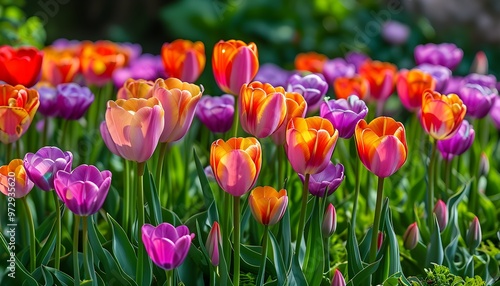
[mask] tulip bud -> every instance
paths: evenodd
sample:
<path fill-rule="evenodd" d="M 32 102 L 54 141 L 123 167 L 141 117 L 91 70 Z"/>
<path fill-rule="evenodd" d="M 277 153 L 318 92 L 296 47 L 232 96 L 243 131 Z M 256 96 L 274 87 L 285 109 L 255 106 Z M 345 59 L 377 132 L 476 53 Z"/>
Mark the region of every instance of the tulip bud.
<path fill-rule="evenodd" d="M 448 220 L 448 212 L 447 207 L 445 202 L 439 199 L 434 208 L 434 212 L 437 218 L 439 227 L 441 232 L 443 231 L 447 224 Z"/>
<path fill-rule="evenodd" d="M 218 222 L 214 221 L 213 225 L 207 238 L 205 246 L 207 251 L 210 258 L 211 263 L 215 266 L 218 266 L 219 262 L 219 245 L 222 243 L 221 240 L 220 228 Z"/>
<path fill-rule="evenodd" d="M 331 286 L 345 286 L 346 284 L 345 280 L 341 272 L 337 269 L 336 269 L 333 277 L 332 280 Z"/>
<path fill-rule="evenodd" d="M 415 222 L 408 227 L 403 236 L 403 243 L 404 247 L 410 250 L 414 249 L 417 246 L 419 238 L 419 230 L 416 222 Z"/>
<path fill-rule="evenodd" d="M 488 172 L 489 172 L 490 165 L 489 164 L 489 160 L 487 156 L 483 151 L 481 154 L 480 160 L 479 173 L 480 176 L 487 176 Z"/>
<path fill-rule="evenodd" d="M 488 72 L 488 60 L 484 52 L 479 50 L 476 54 L 470 69 L 470 73 L 485 74 L 489 73 Z"/>
<path fill-rule="evenodd" d="M 381 250 L 380 249 L 383 243 L 384 239 L 384 233 L 379 231 L 377 241 L 377 250 Z"/>
<path fill-rule="evenodd" d="M 478 247 L 482 239 L 481 228 L 480 223 L 477 217 L 478 216 L 475 216 L 470 225 L 466 235 L 466 243 L 469 248 L 471 252 Z"/>
<path fill-rule="evenodd" d="M 337 225 L 336 211 L 334 206 L 330 203 L 327 208 L 324 215 L 323 219 L 322 228 L 322 233 L 325 238 L 329 237 L 335 232 Z"/>

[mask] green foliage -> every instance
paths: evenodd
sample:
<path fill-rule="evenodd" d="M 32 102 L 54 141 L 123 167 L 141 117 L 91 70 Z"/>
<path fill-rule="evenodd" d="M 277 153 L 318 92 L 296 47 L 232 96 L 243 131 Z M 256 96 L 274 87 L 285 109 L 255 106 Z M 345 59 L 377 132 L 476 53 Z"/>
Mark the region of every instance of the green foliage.
<path fill-rule="evenodd" d="M 462 278 L 451 273 L 449 269 L 445 266 L 434 264 L 432 269 L 425 269 L 426 277 L 419 278 L 419 282 L 413 280 L 411 285 L 428 285 L 451 286 L 479 286 L 486 285 L 484 281 L 479 276 Z"/>
<path fill-rule="evenodd" d="M 40 49 L 44 46 L 46 35 L 42 22 L 39 18 L 35 16 L 27 18 L 22 9 L 25 1 L 2 1 L 0 4 L 0 45 L 22 46 L 27 45 L 34 46 Z"/>

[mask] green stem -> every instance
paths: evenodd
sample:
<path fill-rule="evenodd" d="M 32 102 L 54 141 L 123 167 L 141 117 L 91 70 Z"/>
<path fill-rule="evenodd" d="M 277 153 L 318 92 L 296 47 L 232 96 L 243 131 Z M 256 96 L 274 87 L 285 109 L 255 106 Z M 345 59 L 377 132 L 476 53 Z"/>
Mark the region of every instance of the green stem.
<path fill-rule="evenodd" d="M 235 137 L 237 137 L 238 133 L 239 118 L 238 103 L 238 99 L 236 96 L 235 100 L 234 113 L 233 125 L 232 128 L 234 136 Z"/>
<path fill-rule="evenodd" d="M 46 141 L 48 132 L 48 128 L 49 120 L 48 116 L 45 116 L 44 119 L 44 126 L 42 136 L 42 147 L 45 146 L 46 146 Z"/>
<path fill-rule="evenodd" d="M 12 143 L 8 143 L 7 145 L 6 143 L 6 160 L 5 164 L 8 165 L 10 163 L 12 156 Z"/>
<path fill-rule="evenodd" d="M 278 189 L 280 189 L 283 187 L 284 181 L 284 157 L 284 147 L 283 147 L 280 145 L 276 147 L 278 163 Z"/>
<path fill-rule="evenodd" d="M 16 149 L 15 147 L 16 153 L 16 158 L 21 158 L 21 142 L 22 141 L 18 140 L 14 143 L 16 144 Z"/>
<path fill-rule="evenodd" d="M 230 238 L 231 228 L 232 198 L 230 194 L 224 191 L 223 193 L 224 199 L 224 211 L 222 220 L 224 222 L 222 235 L 223 241 L 223 247 L 224 257 L 228 266 L 228 268 L 231 263 L 231 251 Z"/>
<path fill-rule="evenodd" d="M 80 274 L 79 263 L 78 254 L 79 228 L 80 216 L 76 215 L 74 215 L 74 222 L 73 243 L 73 259 L 74 279 L 75 285 L 80 285 Z"/>
<path fill-rule="evenodd" d="M 62 237 L 61 228 L 61 212 L 60 201 L 56 192 L 54 190 L 52 191 L 54 198 L 56 214 L 56 230 L 57 232 L 56 239 L 54 263 L 54 268 L 58 270 L 60 269 L 61 247 L 61 241 Z"/>
<path fill-rule="evenodd" d="M 88 217 L 83 215 L 82 219 L 83 223 L 82 232 L 82 244 L 83 248 L 84 266 L 84 276 L 86 279 L 90 279 L 91 275 L 90 274 L 90 265 L 87 263 L 89 262 L 88 257 Z"/>
<path fill-rule="evenodd" d="M 234 265 L 233 286 L 239 286 L 240 274 L 240 196 L 234 196 L 234 207 L 233 212 L 234 222 L 233 220 L 234 226 L 233 237 L 234 259 Z"/>
<path fill-rule="evenodd" d="M 305 223 L 305 215 L 307 208 L 307 201 L 309 190 L 308 192 L 309 184 L 310 174 L 305 174 L 305 178 L 303 188 L 301 206 L 300 214 L 299 219 L 299 224 L 297 234 L 296 250 L 296 254 L 299 255 Z"/>
<path fill-rule="evenodd" d="M 265 270 L 267 258 L 268 246 L 268 232 L 269 226 L 265 225 L 264 231 L 262 239 L 262 250 L 260 271 L 258 272 L 262 271 L 262 275 L 260 277 L 260 281 L 258 281 L 259 285 L 264 285 L 265 277 Z"/>
<path fill-rule="evenodd" d="M 164 161 L 165 155 L 168 147 L 168 143 L 164 142 L 159 144 L 160 146 L 159 156 L 158 158 L 156 172 L 156 180 L 158 195 L 160 196 L 162 192 L 159 190 L 162 190 L 161 182 L 163 166 L 165 162 Z"/>
<path fill-rule="evenodd" d="M 22 199 L 25 209 L 26 217 L 29 228 L 30 244 L 30 272 L 33 273 L 36 267 L 36 255 L 35 257 L 36 251 L 35 230 L 34 226 L 33 217 L 26 196 L 22 198 Z"/>
<path fill-rule="evenodd" d="M 60 143 L 62 148 L 66 149 L 66 145 L 68 134 L 68 127 L 70 120 L 63 120 L 62 125 L 62 130 Z"/>
<path fill-rule="evenodd" d="M 445 194 L 447 197 L 450 192 L 447 190 L 452 190 L 449 184 L 450 184 L 451 168 L 453 159 L 449 160 L 444 159 L 445 169 Z"/>
<path fill-rule="evenodd" d="M 371 263 L 375 262 L 376 258 L 378 242 L 378 233 L 380 222 L 382 204 L 383 190 L 384 180 L 383 176 L 378 178 L 378 183 L 376 203 L 375 213 L 374 217 L 374 221 L 372 230 L 372 234 L 370 250 L 369 254 L 370 262 Z"/>
<path fill-rule="evenodd" d="M 137 232 L 138 250 L 138 257 L 136 271 L 136 280 L 138 285 L 142 285 L 143 281 L 143 273 L 142 268 L 143 270 L 142 264 L 144 259 L 144 255 L 145 249 L 141 238 L 140 231 L 141 227 L 145 224 L 144 201 L 143 180 L 145 162 L 137 162 L 137 202 L 138 222 L 137 226 L 138 230 Z"/>
<path fill-rule="evenodd" d="M 330 258 L 329 254 L 330 246 L 329 247 L 330 241 L 330 237 L 323 237 L 323 246 L 325 263 L 324 266 L 323 273 L 327 273 L 329 271 L 330 267 Z"/>
<path fill-rule="evenodd" d="M 360 188 L 360 173 L 361 169 L 360 167 L 361 163 L 360 160 L 354 160 L 356 161 L 355 174 L 355 191 L 353 208 L 351 221 L 352 227 L 354 227 L 355 228 L 357 212 L 359 200 Z"/>
<path fill-rule="evenodd" d="M 477 141 L 480 143 L 474 143 L 479 145 L 479 150 L 477 148 L 472 150 L 471 152 L 478 150 L 478 152 L 474 153 L 475 161 L 475 167 L 472 176 L 475 178 L 473 179 L 469 197 L 469 202 L 468 207 L 471 212 L 478 215 L 478 210 L 479 206 L 478 203 L 479 191 L 478 186 L 479 188 L 480 171 L 481 157 L 481 153 L 486 147 L 488 139 L 488 127 L 484 123 L 484 119 L 478 119 L 474 122 L 476 123 L 475 129 Z"/>
<path fill-rule="evenodd" d="M 428 226 L 431 234 L 432 234 L 434 223 L 434 219 L 432 213 L 433 213 L 434 201 L 435 176 L 435 168 L 437 148 L 437 141 L 433 142 L 431 142 L 432 148 L 431 154 L 428 171 L 429 184 L 427 198 L 427 214 Z"/>
<path fill-rule="evenodd" d="M 174 285 L 173 280 L 173 270 L 165 270 L 166 278 L 166 285 L 168 286 L 172 286 Z"/>
<path fill-rule="evenodd" d="M 125 171 L 124 180 L 124 196 L 123 200 L 124 206 L 122 214 L 122 220 L 124 229 L 127 234 L 132 228 L 130 225 L 130 211 L 132 207 L 131 204 L 131 177 L 130 166 L 131 162 L 127 160 L 125 160 L 125 166 L 124 173 Z"/>

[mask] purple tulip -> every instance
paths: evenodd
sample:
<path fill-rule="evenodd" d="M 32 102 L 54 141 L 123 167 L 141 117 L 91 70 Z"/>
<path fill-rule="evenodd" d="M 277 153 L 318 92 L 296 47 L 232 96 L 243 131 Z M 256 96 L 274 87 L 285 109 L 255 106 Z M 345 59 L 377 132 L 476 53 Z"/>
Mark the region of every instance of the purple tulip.
<path fill-rule="evenodd" d="M 308 74 L 304 76 L 294 74 L 288 79 L 287 90 L 289 92 L 296 92 L 302 95 L 306 101 L 308 108 L 308 112 L 315 112 L 319 107 L 322 102 L 323 97 L 326 93 L 328 89 L 328 85 L 323 75 L 321 74 Z"/>
<path fill-rule="evenodd" d="M 393 45 L 401 45 L 407 42 L 408 38 L 410 34 L 410 30 L 408 26 L 397 21 L 388 21 L 383 24 L 382 29 L 382 37 L 389 43 Z"/>
<path fill-rule="evenodd" d="M 356 95 L 352 95 L 345 99 L 331 100 L 322 103 L 320 110 L 320 116 L 330 121 L 335 128 L 339 131 L 339 137 L 346 139 L 348 139 L 352 137 L 354 133 L 355 127 L 358 121 L 365 118 L 368 112 L 368 109 L 364 101 L 359 99 Z"/>
<path fill-rule="evenodd" d="M 474 73 L 465 76 L 464 79 L 464 85 L 467 84 L 477 84 L 491 89 L 496 88 L 497 80 L 495 76 L 490 74 L 491 75 L 486 75 Z"/>
<path fill-rule="evenodd" d="M 160 77 L 167 77 L 165 74 L 163 65 L 160 56 L 156 56 L 149 54 L 143 54 L 134 60 L 130 62 L 128 67 L 121 68 L 114 71 L 112 76 L 114 84 L 118 87 L 122 87 L 126 80 L 130 78 L 134 79 L 155 80 Z"/>
<path fill-rule="evenodd" d="M 448 68 L 443 66 L 430 64 L 422 64 L 418 66 L 415 68 L 423 71 L 429 74 L 435 79 L 436 83 L 436 85 L 435 90 L 439 92 L 444 92 L 445 89 L 452 75 L 452 71 Z"/>
<path fill-rule="evenodd" d="M 337 225 L 337 219 L 335 207 L 330 203 L 329 203 L 323 217 L 323 220 L 321 228 L 323 237 L 327 238 L 331 236 L 335 232 Z"/>
<path fill-rule="evenodd" d="M 319 197 L 324 197 L 326 189 L 328 191 L 327 196 L 331 195 L 337 189 L 344 179 L 344 166 L 341 164 L 334 164 L 331 162 L 329 162 L 326 168 L 322 172 L 310 175 L 309 186 L 309 192 L 313 195 Z M 299 177 L 303 183 L 305 179 L 305 175 L 298 173 Z"/>
<path fill-rule="evenodd" d="M 207 95 L 202 96 L 198 103 L 196 114 L 200 120 L 211 132 L 218 133 L 223 133 L 229 131 L 233 123 L 234 111 L 234 96 L 227 94 L 220 96 L 214 96 L 214 97 Z"/>
<path fill-rule="evenodd" d="M 59 110 L 57 102 L 57 91 L 55 88 L 43 86 L 43 87 L 38 88 L 39 98 L 40 106 L 39 104 L 38 112 L 39 112 L 43 115 L 49 117 L 56 117 L 58 114 Z"/>
<path fill-rule="evenodd" d="M 333 276 L 331 286 L 346 286 L 346 283 L 344 278 L 341 272 L 337 269 L 336 269 Z"/>
<path fill-rule="evenodd" d="M 440 232 L 444 231 L 445 228 L 448 222 L 449 217 L 448 212 L 447 206 L 445 202 L 441 200 L 438 200 L 435 206 L 433 211 L 436 216 L 440 230 Z"/>
<path fill-rule="evenodd" d="M 326 61 L 323 67 L 323 74 L 328 84 L 332 85 L 336 78 L 341 77 L 353 77 L 356 72 L 356 67 L 342 58 L 337 58 Z"/>
<path fill-rule="evenodd" d="M 353 52 L 348 52 L 345 56 L 346 62 L 355 66 L 356 70 L 356 72 L 358 72 L 361 66 L 368 60 L 370 60 L 370 57 L 365 54 L 360 52 L 356 52 L 352 51 Z"/>
<path fill-rule="evenodd" d="M 63 38 L 58 38 L 60 39 L 56 39 L 50 46 L 56 49 L 70 49 L 74 48 L 75 49 L 79 48 L 81 42 L 77 40 L 70 40 Z"/>
<path fill-rule="evenodd" d="M 90 106 L 94 100 L 94 95 L 88 87 L 82 86 L 75 83 L 65 83 L 57 85 L 57 103 L 58 115 L 56 116 L 69 120 L 76 120 L 81 118 Z"/>
<path fill-rule="evenodd" d="M 111 185 L 111 179 L 112 175 L 110 171 L 106 170 L 101 172 L 95 166 L 83 164 L 77 167 L 71 172 L 69 172 L 62 170 L 56 173 L 54 181 L 55 190 L 58 196 L 73 213 L 80 216 L 88 216 L 94 214 L 100 210 L 105 200 Z"/>
<path fill-rule="evenodd" d="M 45 191 L 49 191 L 54 189 L 54 177 L 58 171 L 62 170 L 68 172 L 70 171 L 73 158 L 72 153 L 68 151 L 66 152 L 61 151 L 58 147 L 47 146 L 40 149 L 35 153 L 27 153 L 24 158 L 24 166 L 29 177 L 37 187 Z"/>
<path fill-rule="evenodd" d="M 415 248 L 417 246 L 419 238 L 419 231 L 418 226 L 416 222 L 415 222 L 409 226 L 405 232 L 403 236 L 403 244 L 406 249 L 411 250 Z"/>
<path fill-rule="evenodd" d="M 453 93 L 458 94 L 461 88 L 464 84 L 464 78 L 459 76 L 453 76 L 449 78 L 445 87 L 442 92 L 444 94 L 449 94 Z"/>
<path fill-rule="evenodd" d="M 219 265 L 219 250 L 222 244 L 222 241 L 219 224 L 216 220 L 213 224 L 206 241 L 205 246 L 212 265 L 217 266 Z"/>
<path fill-rule="evenodd" d="M 454 156 L 458 156 L 462 154 L 468 150 L 471 146 L 474 140 L 475 136 L 475 132 L 474 130 L 467 120 L 463 120 L 463 121 L 456 134 L 450 138 L 445 140 L 438 140 L 437 147 L 441 154 L 443 158 L 449 161 L 453 159 Z"/>
<path fill-rule="evenodd" d="M 477 118 L 482 118 L 486 116 L 490 111 L 498 95 L 498 92 L 495 88 L 491 89 L 487 87 L 476 84 L 466 84 L 460 89 L 459 96 L 467 107 L 467 114 L 472 117 Z"/>
<path fill-rule="evenodd" d="M 141 45 L 136 43 L 125 42 L 123 43 L 119 43 L 120 47 L 127 51 L 128 53 L 129 58 L 128 59 L 129 61 L 133 61 L 142 55 L 142 47 Z"/>
<path fill-rule="evenodd" d="M 279 66 L 269 63 L 261 65 L 253 81 L 258 81 L 264 83 L 268 83 L 275 87 L 281 86 L 284 87 L 286 86 L 288 78 L 293 74 L 293 72 L 283 69 Z"/>
<path fill-rule="evenodd" d="M 195 236 L 195 234 L 190 232 L 187 226 L 183 225 L 178 226 L 177 228 L 168 223 L 162 223 L 156 227 L 149 224 L 142 225 L 142 239 L 145 248 L 149 256 L 154 263 L 165 270 L 171 270 L 181 265 L 188 254 L 191 243 Z"/>
<path fill-rule="evenodd" d="M 495 126 L 499 131 L 500 129 L 500 100 L 496 99 L 498 100 L 495 100 L 489 114 Z"/>
<path fill-rule="evenodd" d="M 452 70 L 461 62 L 463 55 L 463 50 L 459 48 L 454 44 L 448 43 L 436 44 L 430 43 L 423 45 L 418 45 L 415 49 L 414 54 L 417 65 L 425 63 L 444 66 Z"/>

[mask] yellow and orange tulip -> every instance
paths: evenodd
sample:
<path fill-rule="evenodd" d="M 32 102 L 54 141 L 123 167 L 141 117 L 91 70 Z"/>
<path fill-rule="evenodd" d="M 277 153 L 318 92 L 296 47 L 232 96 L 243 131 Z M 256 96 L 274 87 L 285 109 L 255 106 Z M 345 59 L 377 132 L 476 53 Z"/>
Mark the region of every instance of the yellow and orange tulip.
<path fill-rule="evenodd" d="M 81 71 L 87 83 L 101 86 L 111 80 L 113 72 L 117 69 L 124 67 L 127 64 L 129 56 L 129 52 L 117 44 L 109 41 L 99 41 L 94 43 L 90 42 L 83 42 L 80 54 L 80 63 Z"/>
<path fill-rule="evenodd" d="M 369 171 L 380 177 L 384 178 L 390 176 L 400 169 L 406 160 L 408 152 L 404 125 L 400 122 L 396 122 L 393 118 L 387 117 L 378 117 L 368 124 L 364 119 L 360 120 L 356 126 L 355 133 L 355 138 L 358 154 L 361 161 Z"/>
<path fill-rule="evenodd" d="M 199 41 L 195 42 L 192 42 L 188 40 L 177 39 L 171 43 L 164 43 L 161 50 L 162 61 L 166 72 L 169 77 L 177 78 L 183 81 L 192 83 L 196 81 L 204 69 L 206 60 L 205 53 L 205 48 L 203 43 Z"/>
<path fill-rule="evenodd" d="M 387 62 L 373 61 L 367 61 L 360 67 L 359 74 L 368 80 L 369 84 L 370 92 L 370 99 L 383 101 L 389 97 L 392 93 L 394 89 L 394 81 L 397 71 L 397 67 L 392 64 Z"/>
<path fill-rule="evenodd" d="M 154 82 L 141 79 L 136 80 L 129 78 L 124 84 L 117 92 L 117 99 L 141 98 L 148 98 L 152 97 L 152 93 Z"/>
<path fill-rule="evenodd" d="M 6 144 L 15 142 L 26 132 L 30 125 L 40 104 L 38 91 L 34 89 L 28 89 L 21 85 L 12 86 L 7 84 L 0 84 L 0 141 Z"/>
<path fill-rule="evenodd" d="M 295 92 L 285 92 L 286 114 L 285 119 L 283 123 L 271 136 L 274 143 L 278 145 L 283 145 L 286 141 L 286 130 L 287 126 L 291 119 L 296 117 L 300 117 L 304 118 L 306 114 L 307 110 L 307 103 L 303 96 L 299 93 Z"/>
<path fill-rule="evenodd" d="M 42 76 L 41 80 L 48 82 L 53 86 L 63 83 L 68 83 L 73 81 L 80 68 L 80 61 L 75 49 L 57 49 L 49 46 L 43 49 L 44 55 L 42 66 Z"/>
<path fill-rule="evenodd" d="M 259 66 L 257 46 L 253 42 L 248 44 L 248 45 L 242 41 L 238 40 L 230 40 L 228 41 L 219 41 L 214 48 L 212 60 L 212 67 L 215 80 L 221 90 L 234 95 L 238 95 L 242 86 L 252 81 L 257 73 Z"/>
<path fill-rule="evenodd" d="M 244 84 L 241 89 L 239 99 L 239 113 L 241 125 L 244 131 L 258 138 L 263 138 L 267 137 L 276 131 L 283 123 L 287 113 L 285 95 L 285 91 L 283 87 L 278 87 L 274 88 L 271 84 L 255 81 L 249 84 Z"/>
<path fill-rule="evenodd" d="M 417 69 L 413 69 L 411 70 L 405 70 L 401 71 L 398 75 L 396 84 L 397 92 L 402 103 L 408 110 L 413 111 L 420 109 L 422 105 L 422 96 L 425 89 L 435 90 L 436 83 L 435 79 L 429 74 Z"/>
<path fill-rule="evenodd" d="M 328 58 L 327 56 L 314 52 L 309 52 L 307 53 L 299 53 L 295 58 L 294 64 L 296 70 L 303 71 L 307 71 L 313 73 L 322 73 L 324 65 Z"/>
<path fill-rule="evenodd" d="M 358 76 L 352 77 L 339 77 L 333 82 L 335 97 L 338 99 L 347 99 L 351 95 L 357 95 L 359 99 L 364 99 L 368 96 L 369 92 L 369 83 L 364 77 Z"/>
<path fill-rule="evenodd" d="M 260 172 L 262 161 L 261 146 L 256 138 L 250 137 L 248 138 L 231 138 L 226 142 L 220 139 L 212 143 L 210 155 L 210 164 L 217 182 L 224 191 L 234 196 L 241 196 L 248 192 L 254 185 Z"/>
<path fill-rule="evenodd" d="M 280 190 L 279 192 L 275 189 L 269 186 L 265 186 L 263 187 L 257 187 L 250 192 L 249 199 L 249 206 L 252 213 L 254 217 L 260 224 L 265 225 L 273 225 L 277 223 L 283 216 L 286 210 L 288 204 L 288 200 L 287 193 L 285 189 Z"/>
<path fill-rule="evenodd" d="M 435 139 L 440 140 L 448 139 L 456 133 L 460 127 L 465 116 L 467 109 L 460 98 L 455 94 L 444 95 L 435 91 L 427 90 L 423 92 L 422 107 L 420 113 L 420 121 L 423 128 L 429 135 Z"/>
<path fill-rule="evenodd" d="M 286 135 L 286 143 L 285 147 L 289 161 L 295 171 L 300 174 L 315 174 L 324 170 L 328 165 L 338 138 L 338 133 L 329 120 L 316 116 L 314 117 L 304 118 L 298 117 L 294 118 L 288 123 Z"/>
<path fill-rule="evenodd" d="M 22 159 L 13 159 L 8 165 L 0 166 L 0 192 L 7 196 L 17 198 L 15 199 L 21 198 L 25 196 L 30 192 L 34 185 L 34 184 L 29 178 L 24 167 Z"/>

